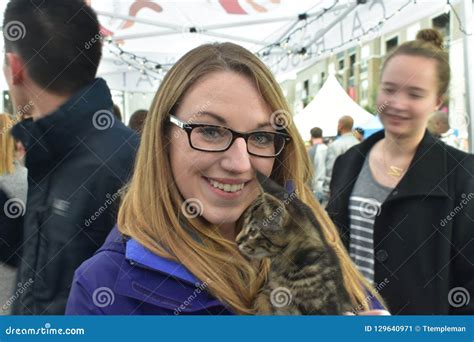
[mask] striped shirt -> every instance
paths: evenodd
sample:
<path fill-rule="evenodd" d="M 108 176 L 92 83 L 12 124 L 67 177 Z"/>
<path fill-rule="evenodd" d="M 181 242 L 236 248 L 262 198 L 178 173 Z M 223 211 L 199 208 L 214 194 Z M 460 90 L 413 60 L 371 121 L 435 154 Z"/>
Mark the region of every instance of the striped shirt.
<path fill-rule="evenodd" d="M 369 166 L 369 157 L 367 157 L 356 182 L 349 200 L 350 238 L 350 255 L 353 261 L 359 270 L 370 283 L 374 284 L 374 241 L 373 237 L 375 221 L 381 210 L 381 206 L 392 190 L 392 189 L 381 185 L 375 180 Z"/>

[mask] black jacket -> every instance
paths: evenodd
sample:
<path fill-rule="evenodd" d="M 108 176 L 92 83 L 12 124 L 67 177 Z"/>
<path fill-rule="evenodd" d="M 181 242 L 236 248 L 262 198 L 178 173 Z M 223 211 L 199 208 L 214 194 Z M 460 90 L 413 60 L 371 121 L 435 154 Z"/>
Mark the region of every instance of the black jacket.
<path fill-rule="evenodd" d="M 26 146 L 26 166 L 28 170 L 28 193 L 26 213 L 24 219 L 24 234 L 19 269 L 18 283 L 32 282 L 13 303 L 13 314 L 64 314 L 68 296 L 75 269 L 101 246 L 116 220 L 116 209 L 120 200 L 118 191 L 130 177 L 138 142 L 138 136 L 112 116 L 112 102 L 110 92 L 104 80 L 98 79 L 78 92 L 52 114 L 36 121 L 26 120 L 16 125 L 12 130 L 13 135 Z"/>
<path fill-rule="evenodd" d="M 0 261 L 12 266 L 17 266 L 20 254 L 15 252 L 20 248 L 22 240 L 23 230 L 23 215 L 25 210 L 24 203 L 14 198 L 10 198 L 5 192 L 0 189 Z"/>
<path fill-rule="evenodd" d="M 379 284 L 379 289 L 392 314 L 474 314 L 474 155 L 464 153 L 449 146 L 425 133 L 407 172 L 383 204 L 374 225 L 375 284 Z M 349 198 L 365 159 L 373 145 L 385 136 L 382 130 L 361 143 L 355 146 L 336 160 L 331 183 L 331 198 L 328 204 L 327 211 L 339 229 L 344 243 L 348 250 L 350 235 L 348 209 Z"/>

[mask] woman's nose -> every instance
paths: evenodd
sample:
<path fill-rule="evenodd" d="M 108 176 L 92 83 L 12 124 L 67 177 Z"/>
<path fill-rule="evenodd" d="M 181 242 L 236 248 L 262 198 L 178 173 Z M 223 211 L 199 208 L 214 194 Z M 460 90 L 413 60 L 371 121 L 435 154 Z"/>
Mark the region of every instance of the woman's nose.
<path fill-rule="evenodd" d="M 406 106 L 406 98 L 403 93 L 402 91 L 398 91 L 394 93 L 390 95 L 389 94 L 387 101 L 389 106 L 390 106 L 397 109 L 404 109 Z"/>
<path fill-rule="evenodd" d="M 231 172 L 238 173 L 243 173 L 249 171 L 251 168 L 250 156 L 247 150 L 247 144 L 243 138 L 237 138 L 233 143 L 228 150 L 224 152 L 225 155 L 221 162 L 221 166 L 225 169 Z"/>

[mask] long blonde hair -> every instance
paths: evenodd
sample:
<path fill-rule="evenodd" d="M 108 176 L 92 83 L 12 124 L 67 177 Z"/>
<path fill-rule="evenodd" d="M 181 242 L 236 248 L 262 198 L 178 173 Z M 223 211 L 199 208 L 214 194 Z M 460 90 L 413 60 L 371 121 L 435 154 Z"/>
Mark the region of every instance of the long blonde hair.
<path fill-rule="evenodd" d="M 267 67 L 249 51 L 232 43 L 203 45 L 190 51 L 179 60 L 166 75 L 154 99 L 146 120 L 132 178 L 127 187 L 118 215 L 118 225 L 121 233 L 131 237 L 156 254 L 180 262 L 199 279 L 206 282 L 211 293 L 238 314 L 252 314 L 254 297 L 264 284 L 268 271 L 268 262 L 252 265 L 238 252 L 234 243 L 223 238 L 215 227 L 201 218 L 188 219 L 179 213 L 183 200 L 173 180 L 169 158 L 169 127 L 167 121 L 170 113 L 174 113 L 187 90 L 202 77 L 213 72 L 226 70 L 245 75 L 254 81 L 263 98 L 272 110 L 287 115 L 286 119 L 291 120 L 290 110 L 280 87 Z M 378 297 L 354 266 L 340 240 L 336 228 L 314 197 L 306 184 L 311 177 L 311 169 L 304 143 L 294 125 L 290 124 L 286 130 L 293 140 L 276 159 L 271 178 L 281 184 L 292 179 L 301 200 L 310 206 L 319 222 L 330 245 L 336 251 L 342 265 L 345 286 L 350 294 L 355 307 L 359 310 L 368 308 L 368 294 Z"/>
<path fill-rule="evenodd" d="M 10 174 L 14 172 L 14 163 L 13 165 L 14 157 L 14 140 L 10 132 L 13 125 L 13 121 L 9 114 L 4 113 L 0 113 L 0 175 L 5 174 Z"/>

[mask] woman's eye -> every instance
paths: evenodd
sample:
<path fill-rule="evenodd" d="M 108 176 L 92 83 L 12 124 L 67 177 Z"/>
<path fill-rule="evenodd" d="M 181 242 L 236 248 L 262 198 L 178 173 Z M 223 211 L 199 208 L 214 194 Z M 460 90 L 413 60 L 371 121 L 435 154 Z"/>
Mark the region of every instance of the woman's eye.
<path fill-rule="evenodd" d="M 383 88 L 383 91 L 387 94 L 391 94 L 395 93 L 395 90 L 391 88 Z"/>
<path fill-rule="evenodd" d="M 410 97 L 417 99 L 421 98 L 424 96 L 417 94 L 410 94 Z"/>
<path fill-rule="evenodd" d="M 223 129 L 217 127 L 213 127 L 209 126 L 210 127 L 200 127 L 197 129 L 197 133 L 201 134 L 204 137 L 208 139 L 210 139 L 221 138 L 224 134 Z"/>
<path fill-rule="evenodd" d="M 274 142 L 273 134 L 267 133 L 257 133 L 253 135 L 252 134 L 251 139 L 254 144 L 261 145 L 272 145 Z"/>

